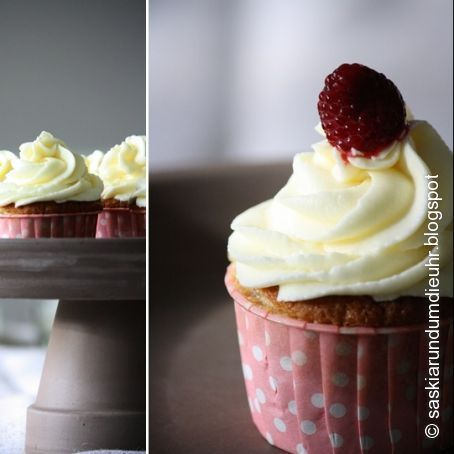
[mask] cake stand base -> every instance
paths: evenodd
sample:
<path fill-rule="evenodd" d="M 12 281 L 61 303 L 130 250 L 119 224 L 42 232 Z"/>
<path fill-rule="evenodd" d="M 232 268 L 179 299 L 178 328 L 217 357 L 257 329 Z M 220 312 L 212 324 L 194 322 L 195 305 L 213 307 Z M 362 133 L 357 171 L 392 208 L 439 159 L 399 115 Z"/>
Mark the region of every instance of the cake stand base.
<path fill-rule="evenodd" d="M 26 454 L 64 454 L 87 450 L 104 449 L 144 450 L 146 434 L 145 398 L 146 390 L 146 335 L 145 301 L 65 301 L 59 301 L 36 401 L 27 411 Z"/>

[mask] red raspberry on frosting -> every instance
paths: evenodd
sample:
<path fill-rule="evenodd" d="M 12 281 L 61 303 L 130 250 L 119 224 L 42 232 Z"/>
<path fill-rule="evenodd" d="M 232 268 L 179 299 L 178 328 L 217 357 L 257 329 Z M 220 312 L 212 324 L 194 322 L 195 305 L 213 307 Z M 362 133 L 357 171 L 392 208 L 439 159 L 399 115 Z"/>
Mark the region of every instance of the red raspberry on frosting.
<path fill-rule="evenodd" d="M 397 87 L 384 75 L 363 65 L 355 63 L 342 65 L 325 78 L 325 85 L 319 96 L 318 109 L 323 129 L 330 144 L 335 147 L 345 156 L 353 156 L 352 149 L 362 152 L 367 156 L 375 155 L 404 135 L 407 129 L 405 117 L 406 113 L 403 99 Z"/>

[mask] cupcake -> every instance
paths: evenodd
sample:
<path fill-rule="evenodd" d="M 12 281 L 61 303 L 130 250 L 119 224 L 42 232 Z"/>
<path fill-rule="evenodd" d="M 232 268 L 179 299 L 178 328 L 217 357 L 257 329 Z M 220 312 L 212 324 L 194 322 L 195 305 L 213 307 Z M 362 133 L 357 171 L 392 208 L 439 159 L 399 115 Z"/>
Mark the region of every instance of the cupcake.
<path fill-rule="evenodd" d="M 275 197 L 240 214 L 233 222 L 227 250 L 231 261 L 226 276 L 226 286 L 234 300 L 243 371 L 252 418 L 259 431 L 268 442 L 290 453 L 389 453 L 438 452 L 452 444 L 452 154 L 435 130 L 425 121 L 407 120 L 401 93 L 385 76 L 359 64 L 344 64 L 327 77 L 318 105 L 324 139 L 312 146 L 312 151 L 294 156 L 292 176 Z"/>
<path fill-rule="evenodd" d="M 97 150 L 85 158 L 90 171 L 97 175 L 102 179 L 104 186 L 102 197 L 103 211 L 99 214 L 96 236 L 100 238 L 117 237 L 136 237 L 145 236 L 146 226 L 146 140 L 145 136 L 132 135 L 128 137 L 120 144 L 115 146 L 106 153 Z"/>
<path fill-rule="evenodd" d="M 83 158 L 69 150 L 65 143 L 46 132 L 42 132 L 35 141 L 21 145 L 19 158 L 7 151 L 0 151 L 0 237 L 5 238 L 77 237 L 95 237 L 97 213 L 102 209 L 100 198 L 103 186 L 101 180 L 96 176 L 89 174 Z"/>

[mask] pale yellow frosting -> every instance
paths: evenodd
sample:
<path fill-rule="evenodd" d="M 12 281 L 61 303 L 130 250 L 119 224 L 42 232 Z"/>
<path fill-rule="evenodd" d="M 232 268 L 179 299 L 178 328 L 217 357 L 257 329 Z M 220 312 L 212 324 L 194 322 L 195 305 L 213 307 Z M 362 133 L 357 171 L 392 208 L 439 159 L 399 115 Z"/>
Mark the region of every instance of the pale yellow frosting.
<path fill-rule="evenodd" d="M 120 144 L 115 146 L 104 154 L 98 150 L 86 157 L 87 164 L 91 172 L 100 176 L 104 184 L 104 190 L 102 194 L 103 199 L 113 198 L 120 201 L 134 201 L 140 207 L 146 207 L 146 136 L 141 136 L 133 135 L 128 137 Z"/>
<path fill-rule="evenodd" d="M 230 259 L 236 263 L 237 276 L 242 286 L 259 288 L 279 285 L 278 299 L 288 301 L 302 300 L 328 295 L 370 295 L 377 299 L 387 299 L 402 295 L 423 296 L 429 270 L 425 264 L 432 248 L 424 245 L 428 219 L 428 175 L 438 175 L 440 200 L 438 210 L 443 213 L 439 225 L 439 247 L 432 252 L 439 252 L 442 271 L 440 294 L 452 297 L 452 242 L 450 226 L 452 219 L 452 153 L 428 122 L 412 122 L 407 138 L 397 142 L 371 160 L 359 153 L 345 164 L 338 151 L 325 140 L 313 145 L 313 151 L 296 155 L 293 164 L 293 173 L 288 182 L 273 199 L 247 210 L 234 220 L 228 248 Z"/>
<path fill-rule="evenodd" d="M 99 170 L 99 166 L 104 156 L 104 153 L 100 150 L 96 150 L 87 156 L 83 156 L 86 165 L 90 174 L 98 175 Z"/>
<path fill-rule="evenodd" d="M 70 151 L 64 142 L 56 138 L 48 132 L 42 132 L 34 142 L 25 143 L 20 146 L 20 157 L 10 161 L 12 168 L 6 174 L 0 184 L 0 206 L 5 206 L 14 203 L 18 207 L 36 202 L 53 201 L 57 202 L 78 201 L 99 201 L 103 186 L 101 181 L 97 176 L 89 174 L 83 158 L 79 155 Z"/>
<path fill-rule="evenodd" d="M 7 150 L 0 150 L 0 182 L 3 181 L 9 171 L 12 170 L 13 166 L 12 167 L 12 162 L 18 158 L 11 152 Z"/>

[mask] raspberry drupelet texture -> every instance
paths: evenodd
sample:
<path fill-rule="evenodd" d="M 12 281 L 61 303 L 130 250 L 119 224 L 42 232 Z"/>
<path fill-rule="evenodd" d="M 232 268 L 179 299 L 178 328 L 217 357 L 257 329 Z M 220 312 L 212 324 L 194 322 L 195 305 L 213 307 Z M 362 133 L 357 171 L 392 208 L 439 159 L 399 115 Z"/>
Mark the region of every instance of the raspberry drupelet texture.
<path fill-rule="evenodd" d="M 326 77 L 324 87 L 319 96 L 318 109 L 323 129 L 330 144 L 335 147 L 345 156 L 354 156 L 353 149 L 364 153 L 368 156 L 372 156 L 380 152 L 397 139 L 401 138 L 407 130 L 405 105 L 401 94 L 393 82 L 388 79 L 382 74 L 361 64 L 343 64 Z"/>

